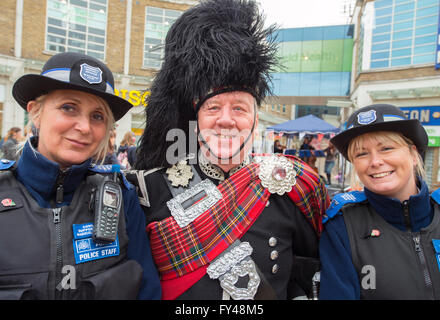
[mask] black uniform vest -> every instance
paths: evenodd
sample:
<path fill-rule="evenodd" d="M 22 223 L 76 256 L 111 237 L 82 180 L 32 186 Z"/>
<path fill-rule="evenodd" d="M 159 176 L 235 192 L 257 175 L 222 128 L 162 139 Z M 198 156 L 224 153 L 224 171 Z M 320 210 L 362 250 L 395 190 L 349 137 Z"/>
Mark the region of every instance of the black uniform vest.
<path fill-rule="evenodd" d="M 434 299 L 440 299 L 440 273 L 432 239 L 440 239 L 440 206 L 433 202 L 434 210 L 434 218 L 430 225 L 419 232 L 402 231 L 388 224 L 367 202 L 357 204 L 351 205 L 343 208 L 343 215 L 351 247 L 352 259 L 360 280 L 361 299 L 397 299 L 401 300 Z"/>
<path fill-rule="evenodd" d="M 22 184 L 17 181 L 11 171 L 0 172 L 0 299 L 135 299 L 140 286 L 142 274 L 142 268 L 135 260 L 126 260 L 126 253 L 128 241 L 123 210 L 120 216 L 118 231 L 119 249 L 119 255 L 99 259 L 77 264 L 74 257 L 73 224 L 82 224 L 93 223 L 94 219 L 93 213 L 89 208 L 90 197 L 93 186 L 90 180 L 99 179 L 100 175 L 91 176 L 77 188 L 70 205 L 55 209 L 41 208 L 30 195 Z"/>

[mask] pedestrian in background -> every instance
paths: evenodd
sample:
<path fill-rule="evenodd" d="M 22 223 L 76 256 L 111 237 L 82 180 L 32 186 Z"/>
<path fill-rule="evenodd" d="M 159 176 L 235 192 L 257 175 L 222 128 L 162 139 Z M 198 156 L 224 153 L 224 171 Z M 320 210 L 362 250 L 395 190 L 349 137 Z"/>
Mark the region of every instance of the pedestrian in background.
<path fill-rule="evenodd" d="M 123 169 L 130 169 L 132 165 L 129 160 L 129 148 L 135 148 L 135 144 L 136 140 L 134 133 L 131 131 L 127 131 L 124 135 L 117 152 L 117 158 L 120 164 L 122 165 Z M 131 153 L 134 151 L 130 151 Z"/>
<path fill-rule="evenodd" d="M 3 156 L 4 159 L 13 160 L 17 160 L 17 151 L 19 143 L 22 141 L 23 137 L 22 133 L 22 129 L 18 127 L 12 127 L 7 133 L 2 146 Z"/>
<path fill-rule="evenodd" d="M 99 158 L 96 162 L 98 164 L 107 165 L 111 165 L 116 164 L 121 165 L 116 155 L 115 146 L 116 134 L 116 130 L 111 130 L 109 135 L 108 144 L 108 150 L 102 162 Z"/>
<path fill-rule="evenodd" d="M 331 174 L 333 169 L 335 165 L 337 151 L 336 149 L 330 141 L 328 146 L 324 151 L 326 155 L 325 162 L 325 168 L 324 170 L 326 174 L 327 180 L 327 184 L 330 185 L 331 183 Z"/>

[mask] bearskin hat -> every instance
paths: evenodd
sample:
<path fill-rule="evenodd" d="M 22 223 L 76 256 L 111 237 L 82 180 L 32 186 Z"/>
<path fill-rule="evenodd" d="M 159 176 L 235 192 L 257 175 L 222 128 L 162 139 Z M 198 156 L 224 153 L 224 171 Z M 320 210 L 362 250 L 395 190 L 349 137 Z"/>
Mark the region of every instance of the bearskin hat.
<path fill-rule="evenodd" d="M 277 63 L 276 56 L 275 26 L 264 28 L 264 18 L 259 12 L 257 4 L 251 0 L 202 0 L 201 3 L 184 12 L 171 27 L 165 39 L 165 53 L 163 63 L 151 86 L 151 95 L 147 98 L 146 117 L 146 127 L 139 144 L 136 165 L 137 170 L 171 166 L 166 159 L 166 150 L 174 141 L 166 141 L 167 132 L 172 129 L 181 128 L 189 137 L 189 121 L 196 120 L 197 108 L 208 98 L 219 93 L 229 91 L 246 91 L 252 94 L 259 106 L 267 95 L 271 94 L 270 73 Z"/>

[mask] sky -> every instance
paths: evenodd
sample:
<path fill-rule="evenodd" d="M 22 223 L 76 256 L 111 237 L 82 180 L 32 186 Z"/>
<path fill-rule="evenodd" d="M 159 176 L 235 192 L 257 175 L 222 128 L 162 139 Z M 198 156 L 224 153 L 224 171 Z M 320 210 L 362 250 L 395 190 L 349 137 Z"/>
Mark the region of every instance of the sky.
<path fill-rule="evenodd" d="M 282 28 L 288 28 L 305 27 L 331 25 L 346 24 L 350 22 L 347 18 L 348 14 L 343 14 L 345 3 L 348 10 L 349 4 L 355 2 L 351 0 L 257 0 L 260 4 L 260 8 L 266 16 L 266 26 L 275 23 Z"/>

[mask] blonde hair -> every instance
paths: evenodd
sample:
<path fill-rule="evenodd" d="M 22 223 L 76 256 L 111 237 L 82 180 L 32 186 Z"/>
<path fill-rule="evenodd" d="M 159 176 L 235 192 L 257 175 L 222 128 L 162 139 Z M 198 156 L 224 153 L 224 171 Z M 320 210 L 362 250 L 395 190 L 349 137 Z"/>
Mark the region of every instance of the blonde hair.
<path fill-rule="evenodd" d="M 122 146 L 131 146 L 135 145 L 134 141 L 134 133 L 131 131 L 129 131 L 125 133 L 123 138 L 120 144 Z"/>
<path fill-rule="evenodd" d="M 92 158 L 101 159 L 101 164 L 105 161 L 105 156 L 107 153 L 109 148 L 108 141 L 115 122 L 113 114 L 107 102 L 103 99 L 97 96 L 103 103 L 104 108 L 104 114 L 107 120 L 106 125 L 106 133 L 104 138 L 100 143 L 94 155 L 92 155 Z M 45 99 L 47 98 L 47 94 L 35 98 L 36 105 L 29 113 L 29 122 L 26 126 L 32 127 L 35 123 L 38 118 L 40 118 L 44 105 Z M 20 147 L 20 153 L 24 145 Z"/>
<path fill-rule="evenodd" d="M 423 160 L 421 156 L 418 152 L 416 148 L 413 148 L 414 144 L 412 141 L 401 134 L 397 132 L 391 131 L 378 131 L 364 134 L 356 137 L 351 140 L 349 145 L 347 154 L 349 162 L 353 162 L 354 156 L 356 150 L 362 149 L 365 140 L 369 138 L 374 140 L 380 143 L 385 143 L 391 141 L 402 147 L 408 147 L 409 152 L 416 160 L 416 164 L 414 167 L 414 173 L 415 177 L 419 177 L 424 180 L 426 179 L 426 173 L 424 167 Z M 360 183 L 356 173 L 356 177 L 352 177 L 352 184 L 356 185 Z"/>

